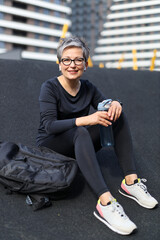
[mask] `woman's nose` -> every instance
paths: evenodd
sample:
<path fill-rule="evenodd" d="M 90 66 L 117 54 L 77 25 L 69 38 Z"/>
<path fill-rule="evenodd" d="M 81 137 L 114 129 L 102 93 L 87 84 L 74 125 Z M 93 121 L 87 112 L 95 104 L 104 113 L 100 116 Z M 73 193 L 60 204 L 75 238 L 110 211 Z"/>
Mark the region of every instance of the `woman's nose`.
<path fill-rule="evenodd" d="M 70 65 L 70 66 L 75 67 L 76 65 L 74 61 L 72 61 Z"/>

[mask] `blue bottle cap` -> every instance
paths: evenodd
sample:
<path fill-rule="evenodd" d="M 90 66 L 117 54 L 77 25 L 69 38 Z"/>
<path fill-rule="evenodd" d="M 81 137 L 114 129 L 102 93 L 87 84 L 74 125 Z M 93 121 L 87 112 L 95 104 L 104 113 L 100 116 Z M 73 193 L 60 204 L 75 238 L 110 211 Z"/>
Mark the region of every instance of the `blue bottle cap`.
<path fill-rule="evenodd" d="M 98 110 L 100 111 L 104 111 L 108 110 L 111 104 L 112 100 L 113 99 L 107 99 L 103 101 L 98 104 Z"/>

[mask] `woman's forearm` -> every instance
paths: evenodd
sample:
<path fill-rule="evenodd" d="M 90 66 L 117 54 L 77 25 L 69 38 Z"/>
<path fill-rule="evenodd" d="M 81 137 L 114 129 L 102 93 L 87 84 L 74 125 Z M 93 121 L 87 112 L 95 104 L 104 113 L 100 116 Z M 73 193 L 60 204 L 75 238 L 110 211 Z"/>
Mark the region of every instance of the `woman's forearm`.
<path fill-rule="evenodd" d="M 75 122 L 76 126 L 85 126 L 90 125 L 89 118 L 88 117 L 90 116 L 86 116 L 82 117 L 76 118 Z"/>

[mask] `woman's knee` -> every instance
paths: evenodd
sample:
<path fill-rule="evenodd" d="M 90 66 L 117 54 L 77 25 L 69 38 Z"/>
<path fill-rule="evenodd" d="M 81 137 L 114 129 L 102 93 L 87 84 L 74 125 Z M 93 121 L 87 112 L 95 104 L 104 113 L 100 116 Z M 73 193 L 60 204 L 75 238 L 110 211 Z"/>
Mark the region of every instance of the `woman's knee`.
<path fill-rule="evenodd" d="M 87 129 L 85 128 L 87 127 L 79 126 L 81 127 L 77 127 L 75 133 L 75 135 L 88 135 L 89 133 Z"/>
<path fill-rule="evenodd" d="M 101 148 L 100 139 L 99 126 L 94 125 L 96 126 L 82 127 L 84 126 L 78 127 L 76 127 L 75 135 L 74 136 L 73 140 L 74 144 L 75 142 L 78 138 L 78 141 L 82 144 L 86 144 L 86 145 L 91 142 L 94 146 L 95 151 L 97 151 Z"/>
<path fill-rule="evenodd" d="M 123 111 L 117 121 L 113 123 L 113 128 L 118 126 L 122 126 L 120 125 L 124 126 L 122 125 L 124 124 L 128 121 L 127 120 L 126 116 L 124 112 Z"/>
<path fill-rule="evenodd" d="M 78 138 L 81 137 L 84 139 L 90 135 L 87 129 L 85 128 L 87 127 L 79 126 L 81 127 L 77 127 L 75 132 L 74 139 L 75 140 L 76 140 L 78 136 Z"/>
<path fill-rule="evenodd" d="M 129 125 L 127 117 L 125 113 L 123 111 L 120 117 L 120 123 L 121 125 L 125 125 L 125 126 L 129 127 Z"/>

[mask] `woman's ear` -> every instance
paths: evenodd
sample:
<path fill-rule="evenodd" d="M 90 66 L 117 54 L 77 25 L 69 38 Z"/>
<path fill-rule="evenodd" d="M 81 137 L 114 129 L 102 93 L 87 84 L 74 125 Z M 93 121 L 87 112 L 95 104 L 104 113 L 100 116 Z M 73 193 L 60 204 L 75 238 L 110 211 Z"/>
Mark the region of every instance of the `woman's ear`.
<path fill-rule="evenodd" d="M 84 70 L 85 72 L 88 66 L 88 62 L 86 62 L 84 68 Z"/>
<path fill-rule="evenodd" d="M 61 71 L 61 66 L 59 64 L 59 71 Z"/>

